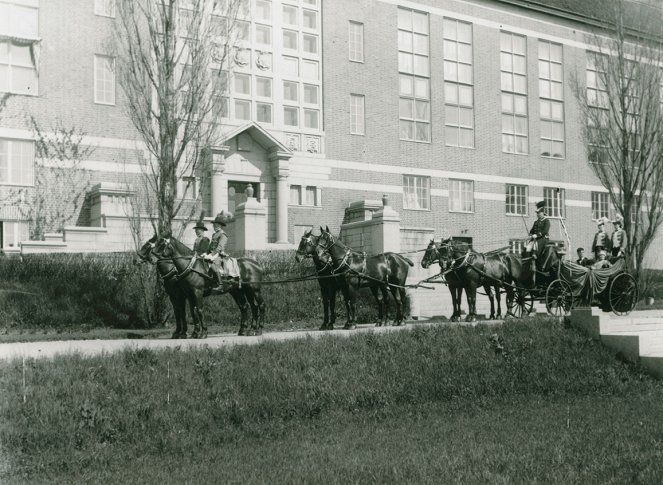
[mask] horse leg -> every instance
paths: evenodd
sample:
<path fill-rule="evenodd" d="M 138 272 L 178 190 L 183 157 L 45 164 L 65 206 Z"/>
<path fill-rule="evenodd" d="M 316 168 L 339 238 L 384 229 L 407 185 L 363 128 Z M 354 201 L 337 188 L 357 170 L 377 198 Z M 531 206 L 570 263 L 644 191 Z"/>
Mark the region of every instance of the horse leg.
<path fill-rule="evenodd" d="M 319 330 L 323 331 L 327 329 L 329 322 L 329 301 L 328 288 L 319 279 L 320 285 L 320 290 L 322 299 L 323 307 L 323 322 Z"/>
<path fill-rule="evenodd" d="M 346 323 L 343 329 L 347 329 L 351 325 L 352 321 L 352 317 L 350 301 L 350 294 L 349 289 L 347 285 L 342 285 L 341 290 L 343 297 L 346 310 Z"/>
<path fill-rule="evenodd" d="M 383 284 L 380 288 L 382 296 L 383 312 L 384 310 L 383 317 L 383 323 L 385 326 L 389 325 L 388 311 L 389 301 L 389 286 Z"/>
<path fill-rule="evenodd" d="M 244 288 L 244 292 L 246 296 L 247 301 L 250 306 L 251 314 L 251 325 L 252 331 L 257 335 L 262 335 L 262 330 L 259 323 L 259 311 L 257 303 L 255 297 L 254 290 L 247 284 Z"/>
<path fill-rule="evenodd" d="M 497 303 L 497 312 L 496 316 L 497 320 L 502 318 L 501 307 L 501 289 L 497 286 L 494 287 L 495 292 L 495 296 Z"/>
<path fill-rule="evenodd" d="M 470 284 L 465 288 L 467 301 L 468 305 L 468 314 L 466 318 L 466 322 L 474 322 L 476 319 L 476 287 L 474 284 Z"/>
<path fill-rule="evenodd" d="M 395 302 L 396 308 L 396 314 L 394 322 L 396 326 L 400 326 L 403 322 L 402 307 L 402 303 L 401 290 L 404 294 L 404 289 L 392 286 L 390 288 L 392 296 Z"/>
<path fill-rule="evenodd" d="M 455 322 L 459 320 L 460 316 L 460 299 L 461 295 L 458 288 L 450 285 L 449 288 L 451 294 L 452 300 L 453 312 L 450 319 L 451 322 Z"/>
<path fill-rule="evenodd" d="M 201 330 L 200 331 L 198 338 L 207 338 L 208 332 L 207 327 L 205 324 L 202 310 L 203 308 L 203 301 L 204 297 L 203 294 L 203 290 L 196 290 L 194 300 L 195 304 L 194 311 L 196 314 L 199 324 Z"/>
<path fill-rule="evenodd" d="M 483 287 L 489 299 L 490 303 L 490 314 L 488 318 L 490 320 L 496 319 L 495 318 L 495 302 L 493 292 L 490 286 L 486 285 Z"/>
<path fill-rule="evenodd" d="M 376 301 L 378 308 L 378 320 L 375 326 L 382 326 L 383 322 L 383 301 L 382 303 L 383 298 L 382 294 L 376 286 L 370 286 L 370 290 L 374 297 Z"/>
<path fill-rule="evenodd" d="M 347 330 L 351 330 L 356 328 L 356 310 L 357 288 L 353 285 L 349 284 L 347 285 L 348 297 L 346 305 L 348 308 L 348 321 L 344 327 Z"/>
<path fill-rule="evenodd" d="M 336 317 L 335 309 L 336 297 L 336 287 L 333 285 L 329 285 L 328 289 L 329 307 L 329 322 L 327 328 L 329 330 L 333 330 Z"/>
<path fill-rule="evenodd" d="M 244 292 L 236 288 L 230 291 L 231 296 L 237 305 L 240 312 L 240 328 L 238 334 L 240 336 L 245 336 L 250 334 L 250 328 L 248 324 L 248 316 L 249 304 L 247 301 L 246 296 Z"/>
<path fill-rule="evenodd" d="M 172 305 L 176 324 L 176 328 L 170 338 L 175 339 L 182 338 L 182 328 L 184 325 L 184 338 L 186 338 L 186 302 L 179 293 L 175 293 L 176 289 L 168 289 L 168 295 Z"/>
<path fill-rule="evenodd" d="M 262 296 L 261 292 L 261 288 L 258 286 L 252 289 L 254 300 L 258 308 L 258 334 L 261 335 L 264 327 L 266 311 L 266 304 Z"/>

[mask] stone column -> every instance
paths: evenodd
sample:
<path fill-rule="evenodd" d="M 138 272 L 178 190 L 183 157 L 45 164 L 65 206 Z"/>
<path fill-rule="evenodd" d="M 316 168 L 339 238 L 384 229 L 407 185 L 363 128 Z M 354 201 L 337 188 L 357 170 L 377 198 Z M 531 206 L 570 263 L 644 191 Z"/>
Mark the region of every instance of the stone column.
<path fill-rule="evenodd" d="M 253 195 L 253 189 L 249 186 L 246 192 L 247 200 L 236 207 L 235 216 L 235 251 L 248 250 L 258 250 L 266 248 L 267 240 L 267 230 L 266 209 Z"/>
<path fill-rule="evenodd" d="M 381 210 L 375 212 L 372 217 L 373 249 L 374 253 L 393 252 L 400 252 L 401 247 L 400 240 L 400 216 L 392 207 L 388 205 L 388 199 L 386 195 L 382 197 L 383 206 Z"/>
<path fill-rule="evenodd" d="M 288 244 L 288 214 L 289 192 L 289 185 L 288 181 L 289 173 L 289 160 L 292 155 L 290 152 L 277 151 L 270 152 L 269 158 L 272 165 L 272 173 L 276 181 L 276 208 L 277 234 L 276 243 Z"/>
<path fill-rule="evenodd" d="M 211 214 L 209 214 L 212 218 L 223 209 L 227 210 L 227 204 L 228 192 L 226 176 L 224 175 L 225 167 L 225 155 L 229 148 L 228 146 L 211 147 L 210 186 Z"/>

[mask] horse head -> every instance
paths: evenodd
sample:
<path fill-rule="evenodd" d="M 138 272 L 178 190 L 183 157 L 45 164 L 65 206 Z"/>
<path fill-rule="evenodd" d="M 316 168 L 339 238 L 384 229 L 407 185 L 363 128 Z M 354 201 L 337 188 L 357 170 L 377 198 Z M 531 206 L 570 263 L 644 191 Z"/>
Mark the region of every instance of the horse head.
<path fill-rule="evenodd" d="M 297 247 L 295 258 L 297 262 L 301 262 L 304 259 L 313 255 L 315 252 L 316 247 L 319 236 L 312 236 L 312 230 L 307 230 L 302 236 L 298 248 Z"/>
<path fill-rule="evenodd" d="M 153 264 L 156 262 L 157 258 L 153 251 L 157 241 L 158 237 L 155 233 L 155 235 L 143 244 L 140 249 L 139 248 L 136 252 L 137 259 L 135 257 L 133 262 L 135 265 L 140 264 L 148 263 Z"/>
<path fill-rule="evenodd" d="M 172 258 L 175 252 L 171 241 L 171 234 L 164 234 L 163 236 L 159 237 L 157 241 L 152 250 L 153 253 L 160 258 L 164 259 L 167 258 Z"/>
<path fill-rule="evenodd" d="M 430 241 L 426 249 L 423 257 L 421 262 L 421 266 L 426 269 L 432 264 L 439 260 L 438 247 L 435 242 L 433 237 Z"/>

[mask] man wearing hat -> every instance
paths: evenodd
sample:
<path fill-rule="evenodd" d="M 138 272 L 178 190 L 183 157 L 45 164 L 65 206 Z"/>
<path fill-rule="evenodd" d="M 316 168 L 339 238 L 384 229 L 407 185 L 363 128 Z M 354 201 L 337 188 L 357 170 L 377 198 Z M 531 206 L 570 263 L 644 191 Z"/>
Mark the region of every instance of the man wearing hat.
<path fill-rule="evenodd" d="M 606 219 L 602 218 L 597 221 L 598 231 L 595 235 L 592 246 L 592 250 L 595 256 L 595 260 L 599 261 L 599 255 L 600 251 L 607 250 L 610 242 L 608 235 L 604 230 L 605 220 Z"/>
<path fill-rule="evenodd" d="M 223 229 L 227 224 L 229 217 L 223 211 L 217 215 L 212 223 L 214 230 L 205 259 L 211 262 L 211 266 L 217 274 L 218 285 L 214 290 L 222 291 L 226 291 L 223 284 L 228 278 L 225 261 L 229 256 L 225 251 L 228 238 Z"/>
<path fill-rule="evenodd" d="M 537 220 L 535 220 L 529 235 L 525 248 L 526 256 L 530 256 L 534 259 L 536 259 L 540 250 L 549 236 L 550 222 L 547 218 L 545 212 L 545 201 L 536 202 L 536 208 Z M 541 239 L 542 243 L 538 243 Z"/>
<path fill-rule="evenodd" d="M 623 219 L 621 215 L 617 215 L 616 220 L 612 222 L 615 229 L 611 236 L 611 240 L 612 254 L 613 257 L 624 257 L 626 252 L 628 242 L 627 235 L 623 227 Z"/>
<path fill-rule="evenodd" d="M 204 234 L 207 229 L 203 222 L 201 218 L 194 227 L 195 232 L 197 237 L 194 243 L 193 248 L 194 253 L 198 256 L 200 256 L 208 252 L 210 241 Z"/>

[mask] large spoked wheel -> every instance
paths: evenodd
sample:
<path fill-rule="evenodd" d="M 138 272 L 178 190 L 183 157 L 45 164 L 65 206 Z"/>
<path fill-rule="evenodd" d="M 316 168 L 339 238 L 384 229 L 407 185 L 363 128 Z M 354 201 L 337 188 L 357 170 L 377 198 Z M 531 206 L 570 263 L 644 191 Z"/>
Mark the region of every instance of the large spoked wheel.
<path fill-rule="evenodd" d="M 517 289 L 514 293 L 513 301 L 510 303 L 509 310 L 510 314 L 517 318 L 527 317 L 532 311 L 533 307 L 533 296 L 528 290 L 524 289 Z"/>
<path fill-rule="evenodd" d="M 546 308 L 549 314 L 556 317 L 562 317 L 572 310 L 573 298 L 572 292 L 569 284 L 562 280 L 557 279 L 550 283 L 546 291 L 546 296 L 545 300 L 546 304 Z"/>
<path fill-rule="evenodd" d="M 612 279 L 609 287 L 608 300 L 611 310 L 617 315 L 625 315 L 631 312 L 634 308 L 638 300 L 639 294 L 639 290 L 637 282 L 631 274 L 627 273 L 621 273 Z"/>

